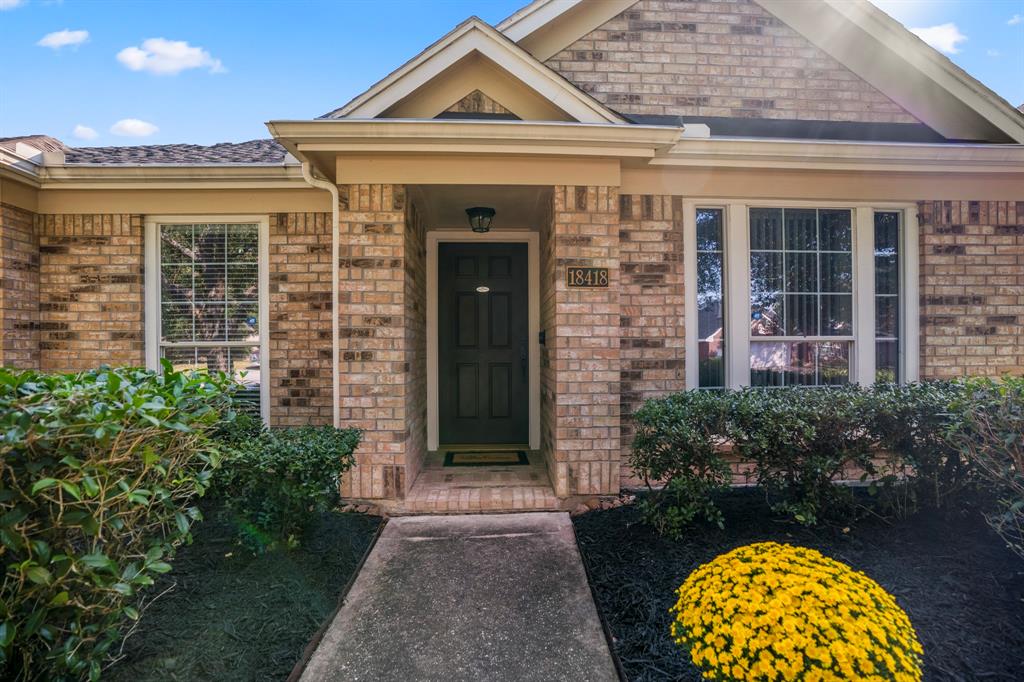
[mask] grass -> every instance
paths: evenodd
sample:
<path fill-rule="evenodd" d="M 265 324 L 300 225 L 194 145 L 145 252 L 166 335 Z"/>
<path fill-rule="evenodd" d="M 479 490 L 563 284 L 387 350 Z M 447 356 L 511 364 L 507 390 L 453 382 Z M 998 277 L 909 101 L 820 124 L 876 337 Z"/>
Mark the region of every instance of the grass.
<path fill-rule="evenodd" d="M 210 512 L 197 529 L 194 543 L 180 550 L 173 563 L 174 569 L 149 591 L 141 620 L 124 642 L 119 659 L 103 675 L 104 680 L 131 682 L 182 680 L 286 680 L 308 642 L 335 609 L 343 589 L 359 565 L 381 523 L 379 518 L 355 514 L 329 513 L 322 516 L 307 533 L 298 549 L 254 556 L 235 544 L 232 525 Z"/>

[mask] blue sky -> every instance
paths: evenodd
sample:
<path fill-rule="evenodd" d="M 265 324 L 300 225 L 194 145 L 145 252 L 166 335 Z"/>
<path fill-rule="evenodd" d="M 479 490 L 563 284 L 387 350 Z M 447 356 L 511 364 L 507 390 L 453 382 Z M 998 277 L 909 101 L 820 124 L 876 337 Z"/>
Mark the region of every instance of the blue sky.
<path fill-rule="evenodd" d="M 523 5 L 528 0 L 189 0 L 163 1 L 117 0 L 0 0 L 0 136 L 46 133 L 77 145 L 239 141 L 268 136 L 264 122 L 271 119 L 312 118 L 345 103 L 473 13 L 494 24 Z M 873 0 L 905 25 L 926 30 L 922 34 L 970 73 L 1017 106 L 1024 101 L 1024 0 Z"/>

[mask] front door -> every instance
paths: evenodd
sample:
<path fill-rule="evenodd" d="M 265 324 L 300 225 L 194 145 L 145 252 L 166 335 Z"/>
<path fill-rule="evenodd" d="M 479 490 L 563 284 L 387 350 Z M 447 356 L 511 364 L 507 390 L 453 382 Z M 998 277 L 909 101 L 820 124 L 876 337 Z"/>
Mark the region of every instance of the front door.
<path fill-rule="evenodd" d="M 496 243 L 440 243 L 438 260 L 439 435 L 441 444 L 524 444 L 528 442 L 528 308 L 527 245 Z"/>

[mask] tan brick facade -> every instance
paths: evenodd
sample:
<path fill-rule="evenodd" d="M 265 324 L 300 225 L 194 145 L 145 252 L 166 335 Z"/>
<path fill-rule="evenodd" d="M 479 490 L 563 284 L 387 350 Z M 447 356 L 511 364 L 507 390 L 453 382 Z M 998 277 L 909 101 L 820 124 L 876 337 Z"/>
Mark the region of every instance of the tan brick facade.
<path fill-rule="evenodd" d="M 44 371 L 70 371 L 95 367 L 102 364 L 140 366 L 144 364 L 143 289 L 143 217 L 138 215 L 118 214 L 62 215 L 37 215 L 35 225 L 39 246 L 39 368 Z"/>
<path fill-rule="evenodd" d="M 554 325 L 547 328 L 545 381 L 549 408 L 555 414 L 548 416 L 550 472 L 557 496 L 616 493 L 619 486 L 620 433 L 619 384 L 620 380 L 619 229 L 619 194 L 615 187 L 555 186 L 550 234 L 545 239 L 546 260 L 541 288 L 550 287 L 543 307 Z M 570 289 L 563 276 L 567 265 L 609 268 L 609 287 L 595 289 Z"/>
<path fill-rule="evenodd" d="M 332 419 L 331 363 L 332 359 L 331 232 L 331 213 L 280 213 L 269 216 L 269 289 L 270 419 L 273 426 L 292 426 L 310 424 L 330 424 Z"/>
<path fill-rule="evenodd" d="M 621 195 L 619 208 L 620 230 L 621 387 L 620 407 L 623 418 L 621 432 L 623 478 L 632 474 L 626 465 L 632 440 L 632 427 L 628 417 L 648 399 L 685 389 L 685 357 L 682 202 L 680 197 L 650 195 Z"/>
<path fill-rule="evenodd" d="M 921 376 L 926 379 L 973 375 L 1024 374 L 1024 202 L 950 201 L 923 201 L 919 203 L 921 292 Z"/>
<path fill-rule="evenodd" d="M 417 398 L 410 394 L 420 389 L 409 360 L 419 342 L 407 335 L 407 306 L 417 304 L 407 300 L 406 278 L 415 276 L 406 266 L 407 251 L 421 248 L 423 238 L 408 231 L 405 187 L 392 185 L 355 185 L 342 188 L 344 199 L 340 220 L 341 240 L 339 297 L 340 309 L 341 379 L 340 383 L 341 419 L 346 425 L 362 428 L 364 435 L 355 469 L 343 480 L 342 495 L 357 498 L 402 498 L 411 484 L 409 470 L 419 468 L 421 435 L 410 433 L 409 407 Z"/>
<path fill-rule="evenodd" d="M 34 213 L 6 204 L 0 204 L 0 334 L 0 366 L 20 368 L 38 368 L 39 362 L 39 254 L 38 242 L 33 224 L 35 217 Z"/>
<path fill-rule="evenodd" d="M 628 114 L 643 114 L 864 122 L 915 123 L 916 119 L 887 97 L 750 0 L 706 0 L 698 3 L 673 0 L 643 0 L 548 60 L 548 65 L 613 109 Z"/>

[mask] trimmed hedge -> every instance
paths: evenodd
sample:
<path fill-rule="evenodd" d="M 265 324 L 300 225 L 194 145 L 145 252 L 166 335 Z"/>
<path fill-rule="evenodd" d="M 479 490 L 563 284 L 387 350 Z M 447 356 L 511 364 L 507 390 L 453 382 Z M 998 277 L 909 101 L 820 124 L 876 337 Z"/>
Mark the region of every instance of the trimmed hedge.
<path fill-rule="evenodd" d="M 1019 548 L 1024 544 L 1024 427 L 1024 379 L 1007 378 L 1003 381 L 981 380 L 859 387 L 745 389 L 738 391 L 689 391 L 649 401 L 635 414 L 636 434 L 629 464 L 648 481 L 663 484 L 644 505 L 647 518 L 662 531 L 678 535 L 683 525 L 698 517 L 722 523 L 711 492 L 724 485 L 720 471 L 728 471 L 724 449 L 752 467 L 756 483 L 763 489 L 773 509 L 809 526 L 824 520 L 846 521 L 854 509 L 852 491 L 835 483 L 853 474 L 868 482 L 891 512 L 908 513 L 917 509 L 946 507 L 969 492 L 997 493 L 1000 511 L 989 518 L 993 526 Z"/>
<path fill-rule="evenodd" d="M 331 426 L 266 429 L 256 420 L 242 414 L 219 437 L 232 448 L 228 460 L 216 475 L 214 489 L 238 527 L 240 542 L 258 553 L 280 547 L 295 548 L 302 534 L 316 516 L 334 506 L 339 498 L 339 478 L 355 464 L 354 452 L 361 439 L 361 432 L 355 429 L 336 429 Z"/>
<path fill-rule="evenodd" d="M 231 418 L 231 395 L 236 385 L 228 376 L 175 372 L 166 363 L 159 373 L 131 368 L 104 368 L 78 374 L 48 375 L 30 371 L 0 370 L 0 558 L 5 566 L 0 598 L 0 677 L 21 680 L 98 679 L 109 648 L 119 639 L 122 622 L 140 617 L 133 604 L 138 591 L 152 584 L 154 575 L 170 571 L 169 558 L 175 546 L 190 539 L 191 524 L 201 517 L 194 503 L 205 491 L 223 450 L 210 436 L 222 420 Z"/>

